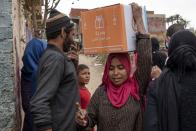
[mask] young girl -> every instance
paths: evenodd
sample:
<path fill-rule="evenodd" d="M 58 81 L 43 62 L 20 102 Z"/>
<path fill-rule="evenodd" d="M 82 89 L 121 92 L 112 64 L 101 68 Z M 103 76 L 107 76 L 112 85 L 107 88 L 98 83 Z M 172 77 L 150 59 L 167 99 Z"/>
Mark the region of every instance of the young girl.
<path fill-rule="evenodd" d="M 90 73 L 89 68 L 88 66 L 84 64 L 80 64 L 78 67 L 78 79 L 79 83 L 80 97 L 80 105 L 82 109 L 87 109 L 87 107 L 90 101 L 91 95 L 89 91 L 86 87 L 85 85 L 89 83 L 90 77 Z M 91 130 L 93 131 L 95 130 L 90 128 L 87 130 Z"/>
<path fill-rule="evenodd" d="M 86 87 L 85 85 L 89 83 L 90 78 L 90 74 L 89 67 L 87 65 L 81 64 L 78 66 L 78 79 L 79 83 L 80 97 L 81 107 L 82 109 L 86 109 L 89 103 L 91 95 L 89 91 Z"/>

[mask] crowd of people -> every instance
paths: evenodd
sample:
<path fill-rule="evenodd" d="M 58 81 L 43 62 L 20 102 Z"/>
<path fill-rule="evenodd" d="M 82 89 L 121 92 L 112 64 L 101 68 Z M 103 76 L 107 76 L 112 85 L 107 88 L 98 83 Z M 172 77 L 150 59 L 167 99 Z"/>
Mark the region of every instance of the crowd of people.
<path fill-rule="evenodd" d="M 21 84 L 22 106 L 25 113 L 25 117 L 23 127 L 23 131 L 94 131 L 97 125 L 97 131 L 196 131 L 196 35 L 187 30 L 180 24 L 173 24 L 167 29 L 165 46 L 168 52 L 162 52 L 159 47 L 160 43 L 156 37 L 152 37 L 146 31 L 142 19 L 141 7 L 132 2 L 133 15 L 137 30 L 136 50 L 133 54 L 138 57 L 135 59 L 136 67 L 132 64 L 129 52 L 117 52 L 109 54 L 106 60 L 102 81 L 96 89 L 95 94 L 91 94 L 86 86 L 90 79 L 90 68 L 84 64 L 78 64 L 78 50 L 74 43 L 74 24 L 69 17 L 56 10 L 52 10 L 46 24 L 46 34 L 47 42 L 35 37 L 28 43 L 24 52 Z"/>

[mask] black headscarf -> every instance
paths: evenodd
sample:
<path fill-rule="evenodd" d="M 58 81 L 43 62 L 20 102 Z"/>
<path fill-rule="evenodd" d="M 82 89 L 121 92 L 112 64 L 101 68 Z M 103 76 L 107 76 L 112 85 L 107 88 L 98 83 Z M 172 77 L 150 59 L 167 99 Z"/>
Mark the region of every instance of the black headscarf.
<path fill-rule="evenodd" d="M 181 76 L 185 74 L 183 73 L 187 73 L 196 69 L 196 35 L 191 32 L 187 30 L 182 30 L 184 31 L 180 31 L 174 34 L 175 35 L 171 38 L 169 46 L 168 53 L 169 58 L 167 62 L 167 67 L 174 71 L 175 71 Z"/>
<path fill-rule="evenodd" d="M 159 43 L 158 39 L 156 37 L 152 37 L 151 40 L 152 48 L 152 52 L 159 51 L 160 46 Z"/>
<path fill-rule="evenodd" d="M 195 84 L 191 84 L 188 86 L 196 87 L 196 82 L 192 82 L 195 80 L 195 75 L 191 75 L 195 73 L 190 73 L 196 71 L 196 36 L 192 33 L 186 30 L 184 30 L 174 34 L 171 39 L 169 46 L 168 53 L 169 58 L 166 65 L 166 68 L 158 79 L 156 84 L 157 88 L 156 91 L 157 95 L 158 111 L 158 116 L 160 131 L 182 131 L 180 120 L 185 118 L 180 118 L 180 114 L 182 113 L 180 108 L 182 105 L 180 101 L 184 96 L 187 96 L 187 94 L 181 92 L 182 90 L 180 89 L 185 89 L 186 87 L 183 83 L 189 83 L 191 82 Z M 189 90 L 185 93 L 190 92 Z M 194 88 L 190 88 L 188 89 L 192 89 Z M 188 108 L 190 107 L 186 107 L 184 108 Z M 190 128 L 188 129 L 192 129 L 194 128 Z M 191 78 L 192 80 L 188 79 Z M 183 112 L 186 113 L 188 112 Z"/>
<path fill-rule="evenodd" d="M 152 62 L 153 66 L 158 66 L 162 71 L 165 65 L 165 63 L 167 56 L 166 54 L 160 51 L 156 51 L 152 53 Z"/>
<path fill-rule="evenodd" d="M 155 37 L 151 37 L 152 52 L 152 66 L 157 66 L 162 70 L 165 64 L 165 59 L 166 61 L 167 55 L 166 54 L 160 51 L 159 50 L 160 47 L 158 39 Z"/>
<path fill-rule="evenodd" d="M 169 26 L 167 30 L 166 35 L 167 36 L 171 37 L 173 34 L 181 30 L 182 30 L 186 29 L 184 27 L 184 25 L 180 24 L 174 24 L 170 26 Z"/>

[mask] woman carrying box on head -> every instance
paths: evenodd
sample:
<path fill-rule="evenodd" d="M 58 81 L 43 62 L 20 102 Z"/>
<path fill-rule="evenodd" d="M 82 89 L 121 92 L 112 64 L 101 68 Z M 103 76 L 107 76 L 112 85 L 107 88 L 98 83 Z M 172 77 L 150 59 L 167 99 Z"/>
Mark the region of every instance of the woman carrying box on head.
<path fill-rule="evenodd" d="M 145 92 L 145 88 L 148 84 L 148 80 L 150 79 L 151 63 L 151 46 L 150 39 L 149 35 L 145 34 L 145 32 L 141 16 L 141 9 L 137 4 L 132 4 L 133 10 L 135 14 L 134 15 L 135 20 L 137 27 L 138 32 L 143 33 L 138 35 L 137 40 L 137 46 L 138 60 L 137 64 L 138 66 L 136 72 L 133 74 L 131 74 L 132 70 L 129 53 L 111 53 L 108 57 L 106 63 L 102 80 L 102 84 L 96 90 L 92 97 L 89 105 L 87 111 L 81 109 L 79 104 L 77 104 L 78 111 L 76 112 L 76 116 L 75 120 L 85 131 L 89 127 L 93 127 L 97 124 L 97 131 L 143 131 L 143 125 L 143 93 Z M 141 60 L 141 58 L 144 59 L 146 60 Z"/>

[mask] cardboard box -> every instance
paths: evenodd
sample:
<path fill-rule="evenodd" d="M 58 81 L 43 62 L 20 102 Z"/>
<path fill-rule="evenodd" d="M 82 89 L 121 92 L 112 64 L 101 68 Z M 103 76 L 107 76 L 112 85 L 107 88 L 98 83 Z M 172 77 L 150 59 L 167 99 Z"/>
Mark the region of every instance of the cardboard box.
<path fill-rule="evenodd" d="M 130 5 L 129 5 L 115 4 L 117 5 L 113 5 L 94 9 L 88 11 L 82 12 L 81 17 L 82 31 L 83 37 L 84 53 L 87 54 L 110 53 L 113 52 L 118 52 L 131 51 L 135 50 L 135 39 L 136 41 L 135 33 L 132 27 L 133 18 L 132 17 L 132 10 Z"/>

